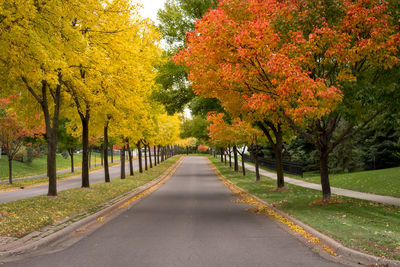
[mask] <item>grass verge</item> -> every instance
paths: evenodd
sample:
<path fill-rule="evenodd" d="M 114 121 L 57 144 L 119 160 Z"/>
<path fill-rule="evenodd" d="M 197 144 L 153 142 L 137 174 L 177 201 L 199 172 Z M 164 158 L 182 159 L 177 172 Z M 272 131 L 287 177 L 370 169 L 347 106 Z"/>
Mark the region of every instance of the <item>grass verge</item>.
<path fill-rule="evenodd" d="M 223 175 L 235 184 L 296 218 L 323 233 L 337 240 L 346 246 L 367 253 L 382 257 L 398 260 L 400 260 L 400 207 L 391 206 L 339 196 L 334 196 L 335 203 L 324 205 L 312 205 L 313 202 L 321 199 L 321 193 L 318 191 L 288 184 L 287 190 L 281 191 L 275 190 L 276 186 L 276 181 L 263 176 L 260 182 L 255 182 L 255 173 L 248 171 L 245 177 L 222 164 L 219 160 L 209 156 L 210 160 L 220 171 Z"/>
<path fill-rule="evenodd" d="M 6 183 L 4 184 L 0 184 L 0 191 L 3 190 L 18 188 L 24 187 L 37 184 L 44 183 L 48 183 L 48 178 L 46 177 L 38 177 L 40 178 L 35 178 L 16 181 L 13 181 L 13 184 Z M 73 173 L 69 172 L 60 174 L 57 175 L 57 180 L 60 180 L 80 175 L 83 171 L 80 169 L 78 170 L 77 170 Z M 100 165 L 98 165 L 98 166 L 90 168 L 89 172 L 91 172 L 103 169 L 104 167 Z M 109 163 L 109 167 L 111 167 L 119 164 L 119 162 L 115 162 L 113 163 Z"/>
<path fill-rule="evenodd" d="M 58 197 L 53 197 L 41 196 L 0 204 L 0 236 L 6 236 L 21 237 L 45 226 L 50 225 L 65 218 L 76 214 L 95 209 L 101 204 L 130 191 L 148 182 L 157 178 L 163 173 L 181 157 L 175 156 L 143 173 L 135 172 L 134 176 L 129 176 L 124 180 L 118 179 L 114 179 L 109 183 L 101 183 L 93 184 L 90 189 L 77 188 L 61 191 L 59 192 Z"/>

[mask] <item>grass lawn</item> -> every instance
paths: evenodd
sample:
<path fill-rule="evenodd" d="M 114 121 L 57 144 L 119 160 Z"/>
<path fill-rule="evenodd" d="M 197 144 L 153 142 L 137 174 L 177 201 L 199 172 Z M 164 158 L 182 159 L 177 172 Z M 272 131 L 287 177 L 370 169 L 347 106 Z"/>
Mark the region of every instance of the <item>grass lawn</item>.
<path fill-rule="evenodd" d="M 13 184 L 6 183 L 2 184 L 0 184 L 0 190 L 5 190 L 15 188 L 25 187 L 28 186 L 41 183 L 48 183 L 48 178 L 46 177 L 38 177 L 40 178 L 35 178 L 16 181 L 13 182 Z M 57 180 L 66 178 L 79 175 L 83 172 L 80 168 L 79 170 L 75 170 L 75 172 L 74 173 L 68 172 L 60 174 L 57 175 Z M 95 171 L 96 170 L 103 169 L 103 166 L 99 165 L 90 168 L 89 172 Z M 115 166 L 116 165 L 120 163 L 116 162 L 113 162 L 115 163 L 109 163 L 109 167 Z"/>
<path fill-rule="evenodd" d="M 349 173 L 333 174 L 329 174 L 331 186 L 363 192 L 396 197 L 400 197 L 400 167 L 398 167 L 385 169 L 365 171 Z M 292 174 L 284 174 L 288 177 L 312 183 L 320 184 L 320 179 L 319 172 L 314 171 L 312 172 L 305 172 L 302 178 Z M 261 166 L 260 168 L 274 173 L 277 171 Z M 252 163 L 246 162 L 248 164 L 255 165 Z"/>
<path fill-rule="evenodd" d="M 37 175 L 46 173 L 47 169 L 47 160 L 46 156 L 40 158 L 36 158 L 30 163 L 22 163 L 17 161 L 13 161 L 13 178 L 23 177 L 28 176 Z M 0 180 L 8 180 L 8 160 L 6 155 L 2 155 L 0 162 Z M 70 168 L 70 158 L 65 159 L 61 154 L 57 154 L 57 170 L 67 169 Z M 100 153 L 92 153 L 91 160 L 93 167 L 96 161 L 96 164 L 100 164 Z M 81 166 L 82 154 L 74 154 L 74 163 L 75 167 Z M 114 159 L 120 158 L 119 156 L 115 156 Z M 109 157 L 110 162 L 111 157 Z"/>
<path fill-rule="evenodd" d="M 266 177 L 262 176 L 261 182 L 255 182 L 255 173 L 248 171 L 246 177 L 221 164 L 219 160 L 209 156 L 210 159 L 224 176 L 240 187 L 255 195 L 314 228 L 326 234 L 343 243 L 345 246 L 379 256 L 400 260 L 400 207 L 390 206 L 349 198 L 337 196 L 334 197 L 338 203 L 326 205 L 310 205 L 311 202 L 322 199 L 321 192 L 288 184 L 286 191 L 275 191 L 276 181 Z"/>
<path fill-rule="evenodd" d="M 97 210 L 102 203 L 119 196 L 157 178 L 181 157 L 175 156 L 143 173 L 135 172 L 134 176 L 129 176 L 124 180 L 118 179 L 114 179 L 109 183 L 101 183 L 93 184 L 90 189 L 77 188 L 61 191 L 56 198 L 53 197 L 41 196 L 0 204 L 0 236 L 11 236 L 20 237 L 65 218 L 81 212 Z"/>
<path fill-rule="evenodd" d="M 330 182 L 332 186 L 337 187 L 358 191 L 391 196 L 400 197 L 400 167 L 395 167 L 397 168 L 392 168 L 377 170 L 366 171 L 349 173 L 337 174 L 330 174 Z M 312 176 L 302 179 L 305 181 L 315 183 L 320 183 L 320 176 Z"/>

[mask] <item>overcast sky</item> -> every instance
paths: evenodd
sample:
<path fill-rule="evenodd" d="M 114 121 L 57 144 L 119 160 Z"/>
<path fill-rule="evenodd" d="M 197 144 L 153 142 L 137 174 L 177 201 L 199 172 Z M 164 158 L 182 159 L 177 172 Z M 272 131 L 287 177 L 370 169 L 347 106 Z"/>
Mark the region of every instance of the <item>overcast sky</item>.
<path fill-rule="evenodd" d="M 142 4 L 144 8 L 141 13 L 143 17 L 147 17 L 151 19 L 158 24 L 157 17 L 157 11 L 165 6 L 164 5 L 164 4 L 166 0 L 141 0 Z"/>

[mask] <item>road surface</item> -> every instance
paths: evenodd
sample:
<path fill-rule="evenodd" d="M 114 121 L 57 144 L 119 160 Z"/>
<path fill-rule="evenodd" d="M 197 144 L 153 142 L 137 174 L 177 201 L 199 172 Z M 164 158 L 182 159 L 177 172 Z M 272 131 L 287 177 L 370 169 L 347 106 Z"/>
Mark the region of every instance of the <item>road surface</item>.
<path fill-rule="evenodd" d="M 305 266 L 309 267 L 342 266 L 321 257 L 279 226 L 268 217 L 253 214 L 246 211 L 247 205 L 236 203 L 231 191 L 222 184 L 203 157 L 186 157 L 183 163 L 169 180 L 156 191 L 105 225 L 66 249 L 50 254 L 42 255 L 3 265 L 4 266 L 52 266 L 167 266 L 175 267 L 186 266 L 230 266 Z"/>

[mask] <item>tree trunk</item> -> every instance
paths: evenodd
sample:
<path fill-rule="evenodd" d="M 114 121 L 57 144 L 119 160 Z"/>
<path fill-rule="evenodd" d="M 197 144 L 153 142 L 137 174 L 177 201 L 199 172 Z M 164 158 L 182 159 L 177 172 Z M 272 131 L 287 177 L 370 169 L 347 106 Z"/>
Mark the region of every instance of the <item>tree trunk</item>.
<path fill-rule="evenodd" d="M 283 134 L 279 126 L 279 130 L 276 134 L 276 144 L 274 147 L 275 158 L 276 162 L 277 180 L 277 187 L 280 188 L 284 187 L 284 181 L 283 162 L 283 158 L 282 154 L 283 144 L 282 138 Z"/>
<path fill-rule="evenodd" d="M 90 146 L 89 149 L 89 161 L 88 159 L 89 165 L 89 170 L 91 167 L 91 162 L 92 152 Z"/>
<path fill-rule="evenodd" d="M 89 180 L 89 122 L 88 111 L 87 109 L 86 117 L 81 116 L 82 128 L 82 144 L 83 148 L 82 157 L 82 188 L 88 188 L 90 187 Z"/>
<path fill-rule="evenodd" d="M 234 171 L 237 172 L 238 172 L 239 168 L 238 170 L 238 156 L 236 144 L 234 147 L 233 145 L 234 159 Z"/>
<path fill-rule="evenodd" d="M 126 178 L 125 169 L 125 144 L 124 144 L 121 149 L 120 158 L 121 168 L 120 177 L 121 179 L 125 179 Z"/>
<path fill-rule="evenodd" d="M 127 147 L 129 159 L 130 172 L 130 176 L 134 176 L 133 164 L 133 160 L 132 151 L 129 144 L 129 140 L 127 138 Z"/>
<path fill-rule="evenodd" d="M 113 145 L 110 146 L 111 158 L 111 163 L 114 163 L 114 156 L 113 158 L 114 154 Z"/>
<path fill-rule="evenodd" d="M 323 151 L 321 148 L 320 155 L 320 174 L 321 182 L 323 197 L 324 201 L 326 199 L 330 199 L 331 197 L 331 191 L 329 179 L 328 159 L 328 155 L 327 151 Z"/>
<path fill-rule="evenodd" d="M 58 74 L 58 83 L 53 91 L 48 95 L 48 89 L 51 89 L 47 82 L 43 79 L 41 89 L 41 95 L 38 95 L 35 91 L 29 84 L 26 77 L 20 77 L 25 84 L 27 89 L 40 105 L 44 115 L 46 130 L 46 138 L 48 146 L 47 163 L 47 175 L 49 179 L 48 196 L 57 196 L 56 171 L 56 160 L 57 138 L 59 118 L 59 114 L 61 102 L 61 93 L 62 75 L 60 71 Z M 52 96 L 53 102 L 50 106 L 54 109 L 50 111 L 48 96 Z M 50 114 L 53 114 L 51 119 Z"/>
<path fill-rule="evenodd" d="M 221 156 L 220 154 L 221 162 L 222 164 L 224 160 L 223 159 L 224 151 L 222 147 L 220 150 Z"/>
<path fill-rule="evenodd" d="M 12 184 L 13 180 L 12 182 L 12 157 L 8 156 L 8 160 L 9 174 L 9 184 Z"/>
<path fill-rule="evenodd" d="M 284 185 L 283 159 L 282 154 L 283 143 L 282 139 L 283 133 L 281 128 L 281 124 L 274 125 L 273 123 L 266 121 L 265 124 L 261 123 L 258 124 L 268 139 L 270 144 L 274 150 L 276 166 L 277 178 L 277 187 L 281 189 Z M 272 131 L 273 135 L 272 137 L 271 133 Z"/>
<path fill-rule="evenodd" d="M 256 152 L 255 158 L 255 162 L 256 174 L 256 181 L 260 181 L 259 166 L 258 156 Z"/>
<path fill-rule="evenodd" d="M 260 181 L 259 166 L 258 155 L 258 151 L 256 148 L 256 151 L 252 150 L 251 154 L 252 154 L 255 164 L 256 176 L 256 181 Z"/>
<path fill-rule="evenodd" d="M 141 144 L 141 143 L 139 140 L 137 144 L 138 155 L 139 171 L 141 173 L 143 173 L 142 160 Z"/>
<path fill-rule="evenodd" d="M 160 145 L 158 145 L 157 159 L 157 163 L 160 164 Z"/>
<path fill-rule="evenodd" d="M 71 173 L 75 172 L 74 171 L 74 149 L 71 149 L 71 148 L 67 150 L 69 154 L 71 161 Z"/>
<path fill-rule="evenodd" d="M 47 172 L 49 179 L 48 197 L 49 196 L 57 196 L 57 192 L 56 171 L 56 159 L 57 139 L 57 133 L 55 133 L 53 129 L 49 131 L 54 132 L 49 134 L 51 137 L 47 140 L 48 144 L 47 166 Z"/>
<path fill-rule="evenodd" d="M 147 161 L 148 163 L 147 158 L 147 147 L 148 146 L 144 145 L 144 153 L 145 165 L 145 169 L 147 172 L 148 168 L 148 164 Z"/>
<path fill-rule="evenodd" d="M 225 153 L 227 151 L 224 151 L 224 157 L 225 163 L 225 167 L 227 164 L 227 153 Z"/>
<path fill-rule="evenodd" d="M 231 150 L 230 146 L 228 151 L 229 153 L 228 157 L 229 155 L 229 165 L 231 169 L 232 165 L 231 152 Z"/>
<path fill-rule="evenodd" d="M 104 150 L 100 149 L 100 154 L 101 162 L 101 166 L 104 166 L 104 160 L 103 151 Z"/>
<path fill-rule="evenodd" d="M 151 149 L 150 145 L 148 145 L 149 159 L 149 167 L 152 168 L 153 167 L 152 164 L 152 160 Z"/>
<path fill-rule="evenodd" d="M 157 156 L 156 151 L 157 153 L 156 149 L 156 145 L 155 144 L 153 150 L 154 148 L 153 152 L 154 150 L 154 166 L 157 166 Z"/>
<path fill-rule="evenodd" d="M 188 156 L 189 154 L 189 149 L 187 145 L 186 147 L 186 152 Z"/>
<path fill-rule="evenodd" d="M 244 177 L 246 174 L 244 160 L 244 153 L 243 151 L 241 162 L 242 166 L 242 171 Z"/>
<path fill-rule="evenodd" d="M 104 140 L 103 147 L 104 165 L 105 181 L 106 183 L 110 182 L 109 168 L 108 159 L 108 126 L 109 122 L 107 121 L 105 126 L 104 127 Z"/>

